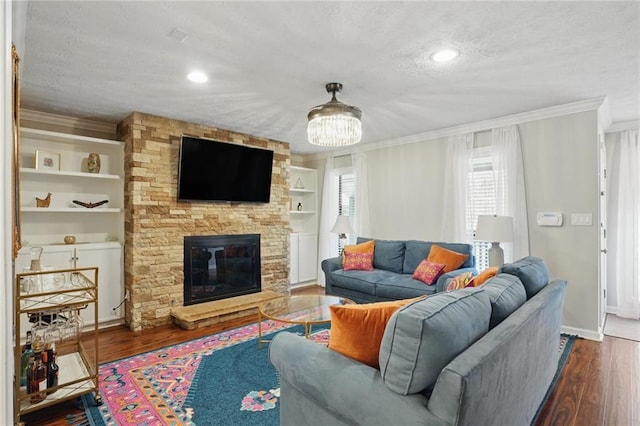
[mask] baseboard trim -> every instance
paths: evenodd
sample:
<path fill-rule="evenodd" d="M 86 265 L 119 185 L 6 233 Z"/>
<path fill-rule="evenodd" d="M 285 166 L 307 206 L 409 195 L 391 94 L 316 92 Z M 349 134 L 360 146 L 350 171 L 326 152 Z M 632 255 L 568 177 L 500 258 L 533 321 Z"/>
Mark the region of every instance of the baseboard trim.
<path fill-rule="evenodd" d="M 591 330 L 582 329 L 578 328 L 565 326 L 561 326 L 561 332 L 566 334 L 573 335 L 590 340 L 601 342 L 603 341 L 604 335 L 602 332 Z"/>

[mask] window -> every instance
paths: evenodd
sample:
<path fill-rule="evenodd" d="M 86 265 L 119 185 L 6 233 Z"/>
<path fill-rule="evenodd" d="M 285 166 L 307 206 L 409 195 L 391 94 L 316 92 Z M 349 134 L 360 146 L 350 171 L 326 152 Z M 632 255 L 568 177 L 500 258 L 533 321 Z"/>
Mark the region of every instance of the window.
<path fill-rule="evenodd" d="M 355 177 L 353 173 L 340 173 L 338 181 L 338 214 L 342 215 L 349 216 L 351 224 L 354 227 L 355 207 Z M 355 244 L 356 240 L 356 234 L 350 234 L 346 240 L 338 239 L 339 251 L 337 252 L 342 253 L 343 245 L 348 244 Z"/>
<path fill-rule="evenodd" d="M 491 215 L 495 214 L 497 210 L 496 201 L 496 187 L 495 176 L 492 167 L 491 146 L 486 146 L 474 147 L 473 154 L 473 171 L 468 174 L 469 182 L 468 186 L 469 190 L 466 215 L 466 223 L 468 235 L 475 235 L 477 220 L 479 215 Z M 491 246 L 491 242 L 477 241 L 473 241 L 473 249 L 476 259 L 476 267 L 480 272 L 488 267 L 488 251 Z M 479 145 L 483 143 L 481 136 L 479 139 Z"/>

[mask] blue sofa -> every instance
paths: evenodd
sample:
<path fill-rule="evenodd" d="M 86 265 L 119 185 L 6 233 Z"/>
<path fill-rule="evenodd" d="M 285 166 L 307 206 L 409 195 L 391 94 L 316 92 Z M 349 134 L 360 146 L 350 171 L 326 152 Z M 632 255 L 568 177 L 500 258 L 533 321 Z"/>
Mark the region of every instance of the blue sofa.
<path fill-rule="evenodd" d="M 375 240 L 373 271 L 345 271 L 342 267 L 342 258 L 338 257 L 323 260 L 321 266 L 325 276 L 325 294 L 345 297 L 359 303 L 364 303 L 412 298 L 444 291 L 449 280 L 460 273 L 471 271 L 476 275 L 475 260 L 471 244 L 415 241 Z M 422 260 L 426 259 L 433 243 L 447 249 L 468 255 L 467 259 L 458 269 L 441 275 L 435 284 L 428 286 L 423 282 L 412 278 L 413 273 Z M 357 243 L 368 242 L 370 238 L 357 238 Z"/>
<path fill-rule="evenodd" d="M 292 333 L 280 332 L 274 338 L 269 349 L 269 357 L 281 377 L 280 425 L 368 425 L 439 426 L 448 425 L 530 425 L 552 381 L 558 366 L 560 329 L 567 282 L 563 280 L 548 281 L 548 271 L 541 259 L 528 257 L 504 267 L 509 273 L 500 273 L 480 287 L 440 293 L 402 307 L 391 318 L 386 327 L 379 354 L 380 371 Z"/>

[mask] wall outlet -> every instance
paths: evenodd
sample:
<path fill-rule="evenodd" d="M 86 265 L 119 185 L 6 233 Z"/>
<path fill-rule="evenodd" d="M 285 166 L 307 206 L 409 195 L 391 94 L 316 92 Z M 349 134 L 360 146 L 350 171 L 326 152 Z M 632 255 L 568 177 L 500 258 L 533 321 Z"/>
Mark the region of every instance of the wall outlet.
<path fill-rule="evenodd" d="M 571 216 L 571 224 L 574 226 L 592 226 L 592 214 L 588 213 L 572 213 Z"/>

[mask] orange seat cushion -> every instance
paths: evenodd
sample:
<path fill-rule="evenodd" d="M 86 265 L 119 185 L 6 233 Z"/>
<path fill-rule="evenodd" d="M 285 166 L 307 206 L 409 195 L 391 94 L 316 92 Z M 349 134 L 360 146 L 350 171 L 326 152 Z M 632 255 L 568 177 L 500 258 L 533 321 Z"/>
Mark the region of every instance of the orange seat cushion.
<path fill-rule="evenodd" d="M 381 343 L 387 323 L 395 311 L 401 307 L 424 298 L 425 296 L 416 298 L 385 302 L 380 302 L 365 304 L 341 305 L 330 305 L 331 319 L 331 333 L 328 347 L 333 350 L 355 360 L 379 369 L 379 352 Z"/>
<path fill-rule="evenodd" d="M 440 263 L 445 264 L 445 268 L 443 269 L 443 273 L 449 272 L 459 268 L 466 260 L 468 257 L 468 255 L 459 253 L 451 250 L 446 249 L 435 244 L 433 244 L 431 248 L 428 256 L 427 261 L 434 263 Z"/>

